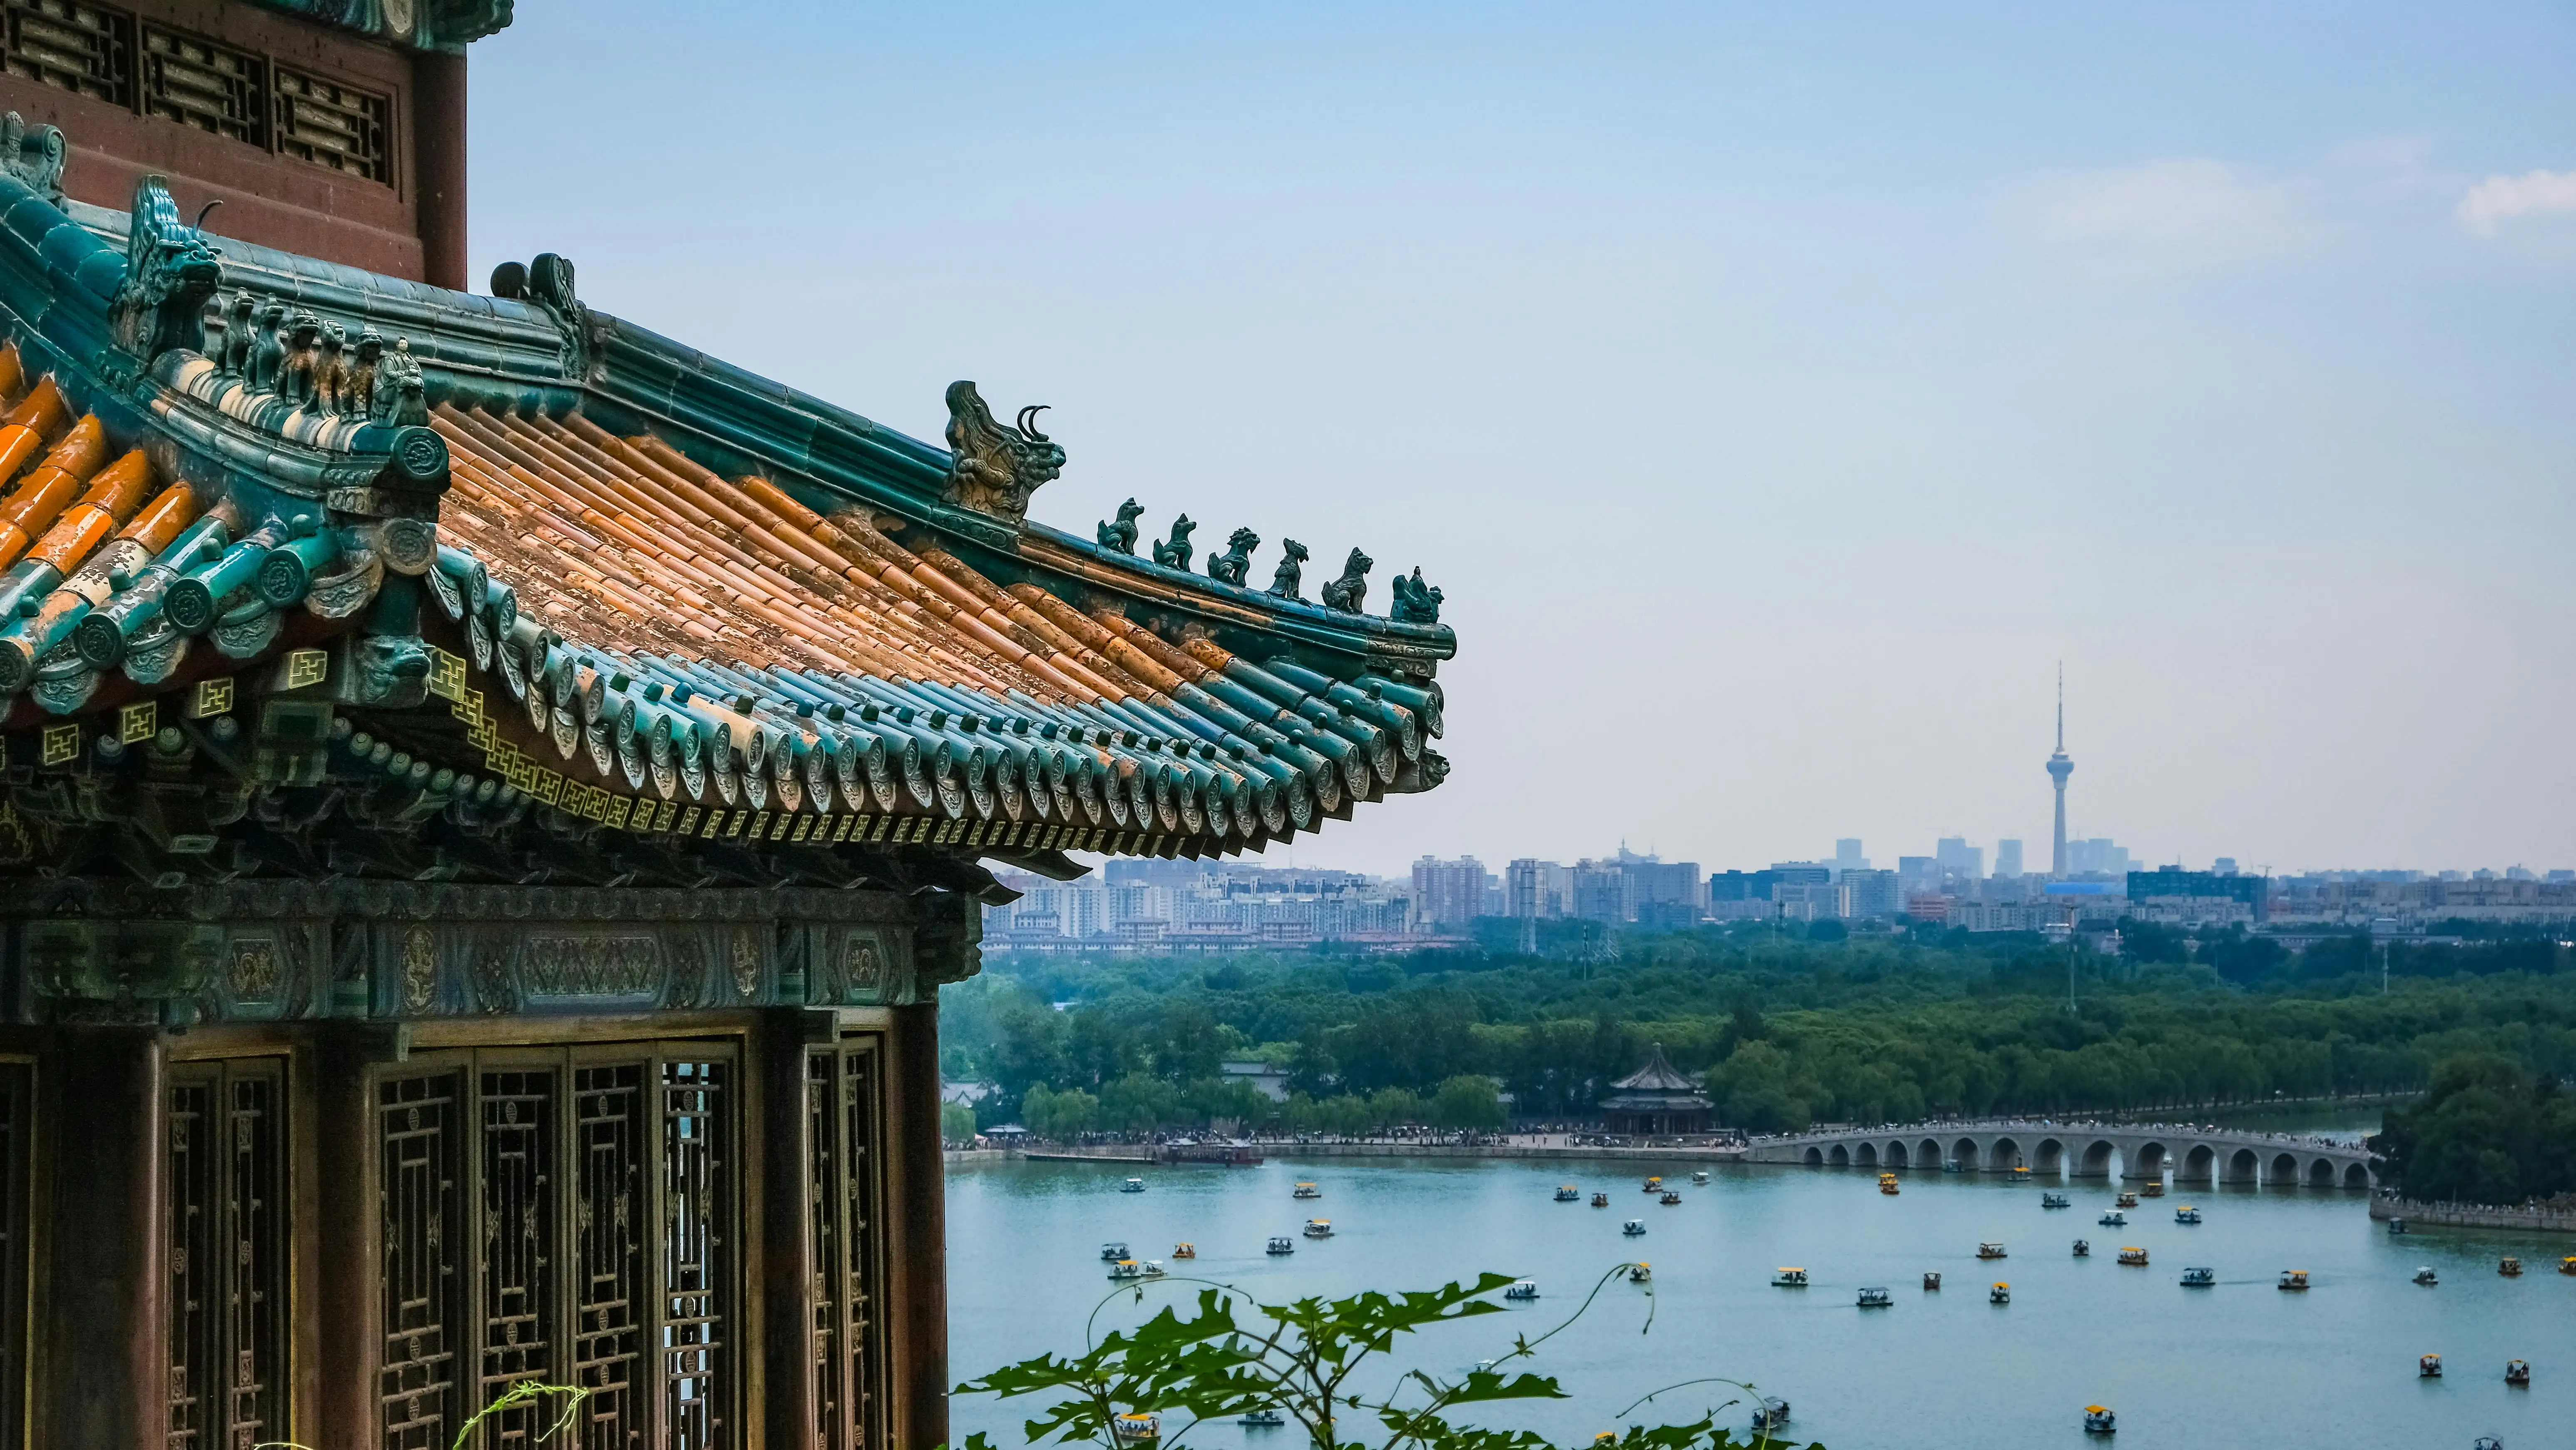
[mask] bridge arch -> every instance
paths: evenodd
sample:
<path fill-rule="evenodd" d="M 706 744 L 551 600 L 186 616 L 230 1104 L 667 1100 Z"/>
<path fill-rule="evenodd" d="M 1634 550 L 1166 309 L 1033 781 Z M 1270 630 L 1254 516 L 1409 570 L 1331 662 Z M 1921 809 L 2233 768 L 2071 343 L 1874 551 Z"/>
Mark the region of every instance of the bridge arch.
<path fill-rule="evenodd" d="M 1928 1169 L 1937 1169 L 1942 1165 L 1943 1155 L 1939 1144 L 1936 1139 L 1926 1138 L 1920 1143 L 1916 1160 L 1917 1164 Z"/>
<path fill-rule="evenodd" d="M 1805 1165 L 1812 1167 L 1822 1167 L 1826 1162 L 1823 1150 L 1819 1147 L 1810 1145 L 1805 1152 Z"/>
<path fill-rule="evenodd" d="M 2016 1140 L 2007 1135 L 1992 1140 L 1988 1148 L 1986 1165 L 1989 1171 L 2007 1172 L 2023 1162 L 2022 1150 Z"/>
<path fill-rule="evenodd" d="M 1973 1138 L 1961 1137 L 1954 1143 L 1951 1155 L 1952 1159 L 1960 1164 L 1963 1170 L 1973 1170 L 1979 1165 L 1982 1156 L 1978 1145 Z"/>
<path fill-rule="evenodd" d="M 1881 1156 L 1881 1161 L 1888 1169 L 1902 1169 L 1911 1167 L 1910 1159 L 1906 1144 L 1901 1140 L 1894 1140 L 1888 1143 Z"/>
<path fill-rule="evenodd" d="M 1851 1163 L 1851 1154 L 1846 1144 L 1836 1143 L 1830 1149 L 1827 1156 L 1828 1165 L 1835 1167 L 1849 1167 Z"/>
<path fill-rule="evenodd" d="M 2295 1155 L 2284 1152 L 2275 1155 L 2265 1176 L 2266 1186 L 2296 1186 L 2299 1181 L 2299 1167 Z"/>
<path fill-rule="evenodd" d="M 2218 1155 L 2216 1150 L 2205 1142 L 2192 1145 L 2183 1155 L 2175 1173 L 2176 1181 L 2203 1184 L 2214 1182 Z"/>
<path fill-rule="evenodd" d="M 2259 1181 L 2259 1157 L 2252 1149 L 2240 1147 L 2227 1157 L 2225 1175 L 2223 1181 L 2232 1184 L 2253 1184 Z"/>
<path fill-rule="evenodd" d="M 2033 1149 L 2032 1167 L 2035 1173 L 2048 1176 L 2059 1176 L 2062 1172 L 2066 1150 L 2064 1145 L 2057 1137 L 2043 1138 Z"/>
<path fill-rule="evenodd" d="M 2160 1179 L 2164 1176 L 2169 1154 L 2168 1149 L 2159 1141 L 2150 1140 L 2139 1145 L 2126 1165 L 2126 1176 L 2133 1179 Z"/>
<path fill-rule="evenodd" d="M 2368 1189 L 2371 1185 L 2369 1171 L 2364 1164 L 2357 1162 L 2346 1164 L 2342 1176 L 2342 1186 L 2349 1189 Z"/>
<path fill-rule="evenodd" d="M 2330 1159 L 2319 1157 L 2311 1160 L 2306 1173 L 2307 1186 L 2330 1188 L 2336 1185 L 2336 1177 L 2334 1165 Z"/>
<path fill-rule="evenodd" d="M 1878 1164 L 1878 1148 L 1873 1142 L 1863 1142 L 1857 1145 L 1853 1159 L 1855 1166 L 1866 1168 L 1876 1168 Z"/>
<path fill-rule="evenodd" d="M 2079 1159 L 2078 1176 L 2093 1178 L 2106 1178 L 2110 1176 L 2112 1159 L 2117 1150 L 2114 1144 L 2106 1139 L 2095 1139 L 2083 1149 Z"/>

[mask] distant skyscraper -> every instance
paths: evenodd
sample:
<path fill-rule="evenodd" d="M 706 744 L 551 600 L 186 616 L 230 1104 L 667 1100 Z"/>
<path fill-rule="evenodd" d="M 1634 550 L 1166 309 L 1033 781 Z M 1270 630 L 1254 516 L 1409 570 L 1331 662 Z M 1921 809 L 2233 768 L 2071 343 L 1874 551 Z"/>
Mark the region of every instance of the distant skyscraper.
<path fill-rule="evenodd" d="M 1835 841 L 1836 850 L 1832 866 L 1837 875 L 1846 872 L 1870 869 L 1870 862 L 1863 854 L 1863 841 L 1858 838 L 1842 838 Z"/>
<path fill-rule="evenodd" d="M 2046 769 L 2052 780 L 2055 798 L 2055 811 L 2051 875 L 2061 877 L 2069 874 L 2065 796 L 2067 781 L 2074 768 L 2064 746 L 2063 723 L 2063 671 L 2061 662 L 2058 681 L 2057 738 L 2055 751 L 2046 763 Z"/>
<path fill-rule="evenodd" d="M 1944 874 L 1974 879 L 1982 876 L 1983 850 L 1972 846 L 1963 838 L 1941 838 L 1936 844 L 1936 858 Z"/>
<path fill-rule="evenodd" d="M 2022 856 L 2022 842 L 2018 839 L 2000 839 L 1996 845 L 1995 875 L 1999 878 L 2018 879 L 2023 873 Z"/>

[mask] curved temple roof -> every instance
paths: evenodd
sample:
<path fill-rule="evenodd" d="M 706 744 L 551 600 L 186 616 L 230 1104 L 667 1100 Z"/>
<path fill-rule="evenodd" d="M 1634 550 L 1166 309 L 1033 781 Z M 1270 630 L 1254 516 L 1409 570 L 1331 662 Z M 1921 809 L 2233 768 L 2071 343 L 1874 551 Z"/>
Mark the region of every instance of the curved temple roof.
<path fill-rule="evenodd" d="M 127 863 L 146 876 L 271 869 L 525 880 L 554 868 L 521 837 L 580 841 L 598 879 L 850 877 L 850 860 L 917 844 L 1071 875 L 1063 850 L 1194 855 L 1255 849 L 1445 775 L 1436 664 L 1454 645 L 1420 576 L 1395 580 L 1399 620 L 1364 615 L 1365 558 L 1309 602 L 1290 563 L 1267 591 L 1248 586 L 1250 532 L 1194 575 L 1185 548 L 1134 557 L 1133 508 L 1086 541 L 1021 516 L 1064 454 L 1031 423 L 999 425 L 967 382 L 949 388 L 952 452 L 934 448 L 588 309 L 559 257 L 495 277 L 504 298 L 459 294 L 197 234 L 154 180 L 124 215 L 63 203 L 43 168 L 0 160 L 0 687 L 15 793 L 0 813 L 0 860 L 34 858 L 103 822 L 123 822 Z"/>

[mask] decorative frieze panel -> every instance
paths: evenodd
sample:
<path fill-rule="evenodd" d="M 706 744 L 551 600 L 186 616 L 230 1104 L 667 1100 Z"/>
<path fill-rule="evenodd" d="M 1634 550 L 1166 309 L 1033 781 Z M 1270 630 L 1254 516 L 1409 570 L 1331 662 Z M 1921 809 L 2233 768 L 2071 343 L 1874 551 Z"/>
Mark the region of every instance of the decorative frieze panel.
<path fill-rule="evenodd" d="M 115 882 L 52 883 L 0 904 L 0 935 L 12 936 L 26 985 L 16 1010 L 47 1021 L 242 1022 L 724 1010 L 765 1006 L 895 1006 L 925 999 L 935 985 L 973 972 L 974 903 L 943 893 L 908 898 L 877 892 L 465 887 L 411 883 L 259 883 L 176 891 L 127 890 Z"/>

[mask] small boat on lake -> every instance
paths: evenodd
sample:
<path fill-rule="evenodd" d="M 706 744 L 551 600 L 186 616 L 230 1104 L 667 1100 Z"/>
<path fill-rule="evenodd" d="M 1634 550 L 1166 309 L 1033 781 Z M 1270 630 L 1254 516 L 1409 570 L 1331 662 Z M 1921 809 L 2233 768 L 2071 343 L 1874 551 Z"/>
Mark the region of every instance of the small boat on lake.
<path fill-rule="evenodd" d="M 1113 1241 L 1102 1244 L 1099 1257 L 1104 1261 L 1113 1263 L 1131 1257 L 1128 1246 L 1122 1241 Z"/>
<path fill-rule="evenodd" d="M 1295 1240 L 1286 1236 L 1273 1236 L 1267 1242 L 1266 1253 L 1270 1255 L 1286 1255 L 1295 1253 Z"/>
<path fill-rule="evenodd" d="M 1810 1286 L 1808 1271 L 1801 1267 L 1789 1267 L 1785 1266 L 1776 1270 L 1771 1283 L 1774 1287 L 1793 1287 L 1802 1288 Z"/>
<path fill-rule="evenodd" d="M 1867 1309 L 1892 1307 L 1892 1298 L 1889 1289 L 1874 1286 L 1859 1288 L 1856 1307 Z"/>
<path fill-rule="evenodd" d="M 1596 1191 L 1592 1196 L 1590 1201 L 1591 1205 L 1597 1208 L 1610 1206 L 1610 1199 L 1607 1193 Z"/>
<path fill-rule="evenodd" d="M 1998 1305 L 2008 1305 L 2011 1299 L 2010 1286 L 2007 1282 L 1998 1281 L 1990 1287 L 1989 1297 L 1990 1303 Z"/>
<path fill-rule="evenodd" d="M 2090 1251 L 2089 1241 L 2080 1238 L 2073 1241 L 2072 1250 L 2072 1257 L 2081 1258 L 2089 1257 Z"/>
<path fill-rule="evenodd" d="M 1580 1191 L 1575 1185 L 1567 1184 L 1558 1186 L 1554 1194 L 1554 1201 L 1565 1202 L 1580 1201 L 1581 1197 Z"/>
<path fill-rule="evenodd" d="M 1977 1246 L 1976 1257 L 1982 1260 L 2001 1259 L 2008 1256 L 2004 1244 L 1997 1242 L 1982 1242 Z"/>
<path fill-rule="evenodd" d="M 1311 1181 L 1299 1181 L 1294 1186 L 1291 1197 L 1298 1200 L 1318 1199 L 1322 1196 L 1317 1184 Z"/>
<path fill-rule="evenodd" d="M 2011 1170 L 2015 1181 L 2026 1181 L 2030 1178 L 2032 1170 L 2026 1165 L 2017 1165 Z"/>
<path fill-rule="evenodd" d="M 2162 1178 L 2150 1179 L 2142 1190 L 2143 1196 L 2151 1198 L 2164 1196 L 2166 1190 Z"/>
<path fill-rule="evenodd" d="M 1630 1219 L 1623 1224 L 1622 1232 L 1624 1236 L 1643 1236 L 1646 1232 L 1646 1228 L 1642 1220 Z"/>
<path fill-rule="evenodd" d="M 1679 1192 L 1672 1190 L 1666 1190 L 1660 1195 L 1659 1204 L 1665 1206 L 1679 1205 L 1684 1200 Z"/>
<path fill-rule="evenodd" d="M 2087 1433 L 2100 1434 L 2110 1434 L 2116 1432 L 2116 1416 L 2110 1408 L 2099 1405 L 2092 1405 L 2085 1408 L 2084 1429 Z"/>
<path fill-rule="evenodd" d="M 2309 1286 L 2309 1272 L 2304 1270 L 2285 1270 L 2280 1272 L 2277 1288 L 2283 1291 L 2305 1291 Z"/>
<path fill-rule="evenodd" d="M 2175 1220 L 2176 1224 L 2196 1225 L 2202 1223 L 2202 1215 L 2196 1207 L 2182 1206 L 2175 1211 Z"/>
<path fill-rule="evenodd" d="M 1649 1283 L 1652 1277 L 1650 1265 L 1643 1261 L 1630 1264 L 1628 1276 L 1631 1283 Z"/>
<path fill-rule="evenodd" d="M 1923 1290 L 1928 1291 L 1938 1291 L 1942 1285 L 1942 1274 L 1937 1271 L 1928 1271 L 1923 1276 Z"/>
<path fill-rule="evenodd" d="M 1323 1239 L 1333 1236 L 1333 1230 L 1328 1219 L 1308 1219 L 1302 1229 L 1303 1236 L 1312 1239 Z"/>
<path fill-rule="evenodd" d="M 2518 1257 L 2506 1256 L 2499 1261 L 2498 1274 L 2504 1277 L 2520 1277 L 2523 1272 L 2523 1266 Z"/>
<path fill-rule="evenodd" d="M 2183 1272 L 2179 1283 L 2184 1287 L 2213 1287 L 2216 1283 L 2214 1269 L 2206 1267 L 2187 1267 Z"/>
<path fill-rule="evenodd" d="M 1706 1185 L 1710 1180 L 1709 1170 L 1695 1170 L 1690 1177 L 1694 1185 Z"/>
<path fill-rule="evenodd" d="M 2576 1276 L 2576 1256 L 2568 1256 L 2561 1259 L 2559 1271 L 2562 1275 Z"/>
<path fill-rule="evenodd" d="M 2044 1192 L 2042 1198 L 2042 1208 L 2050 1210 L 2071 1208 L 2071 1198 L 2066 1195 L 2053 1192 Z"/>
<path fill-rule="evenodd" d="M 2124 1191 L 2117 1195 L 2115 1202 L 2115 1207 L 2124 1209 L 2138 1206 L 2138 1195 L 2134 1192 Z"/>
<path fill-rule="evenodd" d="M 1900 1194 L 1900 1186 L 1895 1174 L 1891 1172 L 1882 1172 L 1878 1178 L 1878 1189 L 1883 1195 L 1894 1196 Z"/>
<path fill-rule="evenodd" d="M 1506 1300 L 1523 1301 L 1534 1301 L 1540 1297 L 1538 1286 L 1534 1280 L 1522 1279 L 1516 1281 L 1505 1290 L 1503 1296 Z"/>
<path fill-rule="evenodd" d="M 2505 1372 L 2505 1382 L 2510 1386 L 2520 1386 L 2527 1387 L 2530 1383 L 2530 1365 L 2521 1359 L 2509 1359 Z"/>
<path fill-rule="evenodd" d="M 2405 1219 L 2401 1217 L 2394 1217 L 2389 1219 L 2387 1232 L 2392 1235 L 2402 1235 L 2408 1232 Z"/>
<path fill-rule="evenodd" d="M 2102 1226 L 2122 1227 L 2126 1226 L 2125 1213 L 2115 1208 L 2104 1213 L 2097 1221 Z"/>
<path fill-rule="evenodd" d="M 2149 1261 L 2147 1250 L 2142 1247 L 2126 1246 L 2119 1250 L 2117 1258 L 2119 1264 L 2127 1266 L 2146 1266 Z"/>
<path fill-rule="evenodd" d="M 2443 1372 L 2441 1358 L 2439 1354 L 2426 1354 L 2419 1357 L 2419 1378 L 2440 1378 Z"/>
<path fill-rule="evenodd" d="M 1782 1399 L 1765 1397 L 1755 1408 L 1752 1418 L 1752 1428 L 1759 1433 L 1784 1428 L 1790 1417 L 1790 1407 L 1788 1402 Z"/>
<path fill-rule="evenodd" d="M 1649 1176 L 1644 1180 L 1643 1191 L 1649 1194 L 1660 1193 L 1663 1189 L 1663 1180 L 1661 1176 Z"/>
<path fill-rule="evenodd" d="M 1123 1444 L 1138 1444 L 1159 1441 L 1159 1420 L 1155 1415 L 1143 1412 L 1127 1412 L 1119 1415 L 1113 1423 L 1113 1433 L 1116 1440 Z"/>
<path fill-rule="evenodd" d="M 1190 1242 L 1184 1241 L 1176 1244 L 1171 1256 L 1174 1260 L 1193 1259 L 1197 1257 L 1194 1245 Z"/>
<path fill-rule="evenodd" d="M 1120 1191 L 1124 1193 L 1141 1193 L 1145 1191 L 1145 1181 L 1140 1177 L 1127 1177 L 1121 1185 Z"/>
<path fill-rule="evenodd" d="M 2418 1285 L 2430 1287 L 2438 1285 L 2438 1277 L 2434 1269 L 2430 1266 L 2420 1266 L 2412 1278 L 2412 1282 Z"/>
<path fill-rule="evenodd" d="M 1137 1260 L 1131 1258 L 1120 1260 L 1110 1266 L 1107 1277 L 1114 1281 L 1133 1280 L 1148 1277 L 1145 1266 Z"/>
<path fill-rule="evenodd" d="M 1960 1159 L 1953 1158 L 1944 1160 L 1942 1167 L 1944 1173 L 1962 1173 L 1966 1171 L 1965 1166 Z"/>
<path fill-rule="evenodd" d="M 1274 1408 L 1265 1407 L 1245 1413 L 1238 1422 L 1245 1427 L 1277 1427 L 1284 1424 L 1285 1420 L 1280 1411 Z"/>

